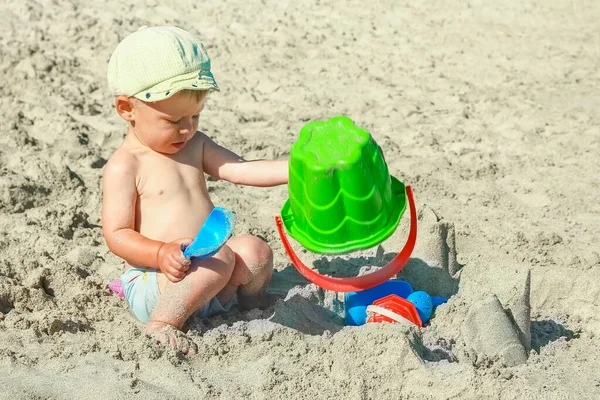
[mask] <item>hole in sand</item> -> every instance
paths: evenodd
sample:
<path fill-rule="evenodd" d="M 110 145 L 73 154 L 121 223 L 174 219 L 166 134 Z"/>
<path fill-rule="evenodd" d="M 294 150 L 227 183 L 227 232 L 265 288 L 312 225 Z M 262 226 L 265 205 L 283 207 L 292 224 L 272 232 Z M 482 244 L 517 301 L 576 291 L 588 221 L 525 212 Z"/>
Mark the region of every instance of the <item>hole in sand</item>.
<path fill-rule="evenodd" d="M 14 306 L 13 302 L 9 299 L 7 295 L 0 295 L 0 312 L 3 314 L 8 314 L 14 307 Z"/>
<path fill-rule="evenodd" d="M 563 325 L 553 320 L 540 320 L 531 322 L 531 348 L 539 353 L 541 348 L 544 347 L 550 343 L 563 339 L 567 341 L 578 338 L 580 334 L 567 328 Z"/>
<path fill-rule="evenodd" d="M 424 361 L 432 363 L 445 362 L 452 363 L 458 361 L 452 351 L 454 341 L 448 341 L 443 338 L 428 338 L 428 339 L 416 335 L 412 337 L 411 346 L 417 355 Z"/>
<path fill-rule="evenodd" d="M 54 289 L 51 286 L 51 282 L 44 276 L 43 275 L 40 279 L 40 283 L 43 290 L 48 296 L 54 297 L 55 295 Z"/>

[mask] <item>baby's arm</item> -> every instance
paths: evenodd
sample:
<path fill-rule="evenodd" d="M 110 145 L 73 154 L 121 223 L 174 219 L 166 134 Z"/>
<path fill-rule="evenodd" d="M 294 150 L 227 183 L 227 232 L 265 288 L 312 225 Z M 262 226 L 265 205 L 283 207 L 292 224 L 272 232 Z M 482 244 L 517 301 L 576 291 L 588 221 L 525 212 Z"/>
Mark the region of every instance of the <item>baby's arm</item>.
<path fill-rule="evenodd" d="M 206 173 L 218 179 L 222 179 L 237 184 L 252 186 L 267 187 L 285 184 L 288 182 L 288 162 L 284 160 L 255 160 L 249 161 L 227 149 L 223 148 L 207 137 L 206 137 L 203 149 L 203 168 Z"/>
<path fill-rule="evenodd" d="M 183 278 L 189 266 L 189 260 L 186 260 L 181 251 L 181 245 L 190 243 L 192 239 L 182 239 L 169 243 L 153 240 L 143 236 L 135 230 L 135 219 L 137 196 L 136 177 L 137 167 L 135 159 L 130 155 L 121 153 L 112 157 L 105 167 L 103 178 L 103 208 L 102 212 L 103 228 L 103 233 L 109 249 L 116 255 L 122 258 L 132 266 L 159 269 L 172 281 L 176 282 Z"/>

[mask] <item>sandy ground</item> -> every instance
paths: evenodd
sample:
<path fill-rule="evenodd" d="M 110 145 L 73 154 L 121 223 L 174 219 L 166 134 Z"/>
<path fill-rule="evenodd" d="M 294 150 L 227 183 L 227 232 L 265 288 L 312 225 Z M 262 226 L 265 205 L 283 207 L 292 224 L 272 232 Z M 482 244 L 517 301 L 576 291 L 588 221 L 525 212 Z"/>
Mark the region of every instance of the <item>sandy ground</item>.
<path fill-rule="evenodd" d="M 338 1 L 113 1 L 27 0 L 0 4 L 0 381 L 0 398 L 80 398 L 372 399 L 600 399 L 600 279 L 600 74 L 600 3 L 590 0 L 470 2 Z M 271 290 L 283 297 L 268 310 L 233 313 L 207 321 L 191 320 L 188 327 L 201 352 L 190 360 L 153 343 L 142 332 L 123 301 L 106 291 L 106 284 L 118 276 L 122 264 L 108 252 L 100 233 L 101 169 L 126 130 L 114 111 L 105 79 L 107 60 L 120 39 L 141 25 L 174 24 L 195 32 L 205 40 L 222 93 L 210 96 L 200 127 L 220 143 L 249 158 L 286 158 L 304 123 L 344 114 L 369 131 L 385 151 L 391 173 L 414 188 L 419 210 L 419 243 L 401 278 L 424 290 L 452 297 L 423 329 L 388 324 L 346 328 L 331 310 L 336 296 L 307 284 L 291 266 L 276 235 L 273 219 L 287 197 L 287 188 L 259 189 L 209 181 L 214 203 L 237 212 L 237 232 L 262 235 L 273 246 L 277 271 Z M 360 267 L 383 264 L 401 248 L 406 232 L 406 218 L 395 235 L 383 245 L 383 257 L 373 250 L 330 260 L 302 254 L 327 273 L 355 275 Z"/>

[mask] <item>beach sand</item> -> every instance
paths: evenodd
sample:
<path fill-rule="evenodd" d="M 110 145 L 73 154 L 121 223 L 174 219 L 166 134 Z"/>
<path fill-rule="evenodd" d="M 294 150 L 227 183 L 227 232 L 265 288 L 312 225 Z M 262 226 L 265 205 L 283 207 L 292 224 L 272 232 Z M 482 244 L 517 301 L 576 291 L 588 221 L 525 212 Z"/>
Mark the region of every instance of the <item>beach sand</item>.
<path fill-rule="evenodd" d="M 26 0 L 0 3 L 0 323 L 0 398 L 21 399 L 203 398 L 250 399 L 600 399 L 600 157 L 600 4 L 591 0 L 467 2 L 329 1 L 113 1 Z M 204 321 L 193 318 L 185 327 L 201 351 L 190 359 L 154 343 L 129 311 L 126 303 L 105 288 L 122 270 L 122 262 L 108 251 L 101 234 L 101 174 L 104 165 L 127 129 L 114 110 L 106 82 L 107 60 L 119 40 L 142 25 L 175 24 L 199 35 L 206 45 L 221 92 L 210 96 L 199 125 L 212 139 L 246 157 L 285 159 L 303 124 L 344 114 L 371 133 L 384 152 L 391 174 L 414 188 L 419 216 L 418 243 L 412 258 L 399 277 L 419 289 L 450 298 L 422 329 L 386 323 L 345 328 L 334 307 L 343 296 L 322 290 L 304 280 L 289 262 L 277 235 L 274 221 L 287 197 L 286 186 L 268 189 L 241 187 L 224 182 L 207 182 L 214 203 L 237 213 L 236 234 L 250 233 L 263 237 L 274 248 L 276 273 L 270 291 L 281 296 L 268 310 L 236 311 Z M 299 251 L 303 259 L 328 273 L 349 276 L 384 264 L 404 245 L 409 213 L 397 231 L 382 247 L 340 257 L 323 257 Z"/>

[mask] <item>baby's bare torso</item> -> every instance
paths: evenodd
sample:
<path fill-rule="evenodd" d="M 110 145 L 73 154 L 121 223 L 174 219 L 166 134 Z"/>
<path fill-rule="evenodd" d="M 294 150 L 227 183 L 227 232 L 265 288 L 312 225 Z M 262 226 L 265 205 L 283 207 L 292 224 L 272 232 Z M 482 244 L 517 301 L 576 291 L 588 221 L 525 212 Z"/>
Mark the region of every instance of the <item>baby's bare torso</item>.
<path fill-rule="evenodd" d="M 204 143 L 203 134 L 197 133 L 195 137 L 188 142 L 184 148 L 174 155 L 163 155 L 142 147 L 128 147 L 127 142 L 120 150 L 130 152 L 136 159 L 137 168 L 136 185 L 138 194 L 136 203 L 135 218 L 135 230 L 147 238 L 167 242 L 186 237 L 194 238 L 210 212 L 214 207 L 209 197 L 202 165 L 203 161 L 202 153 Z"/>

